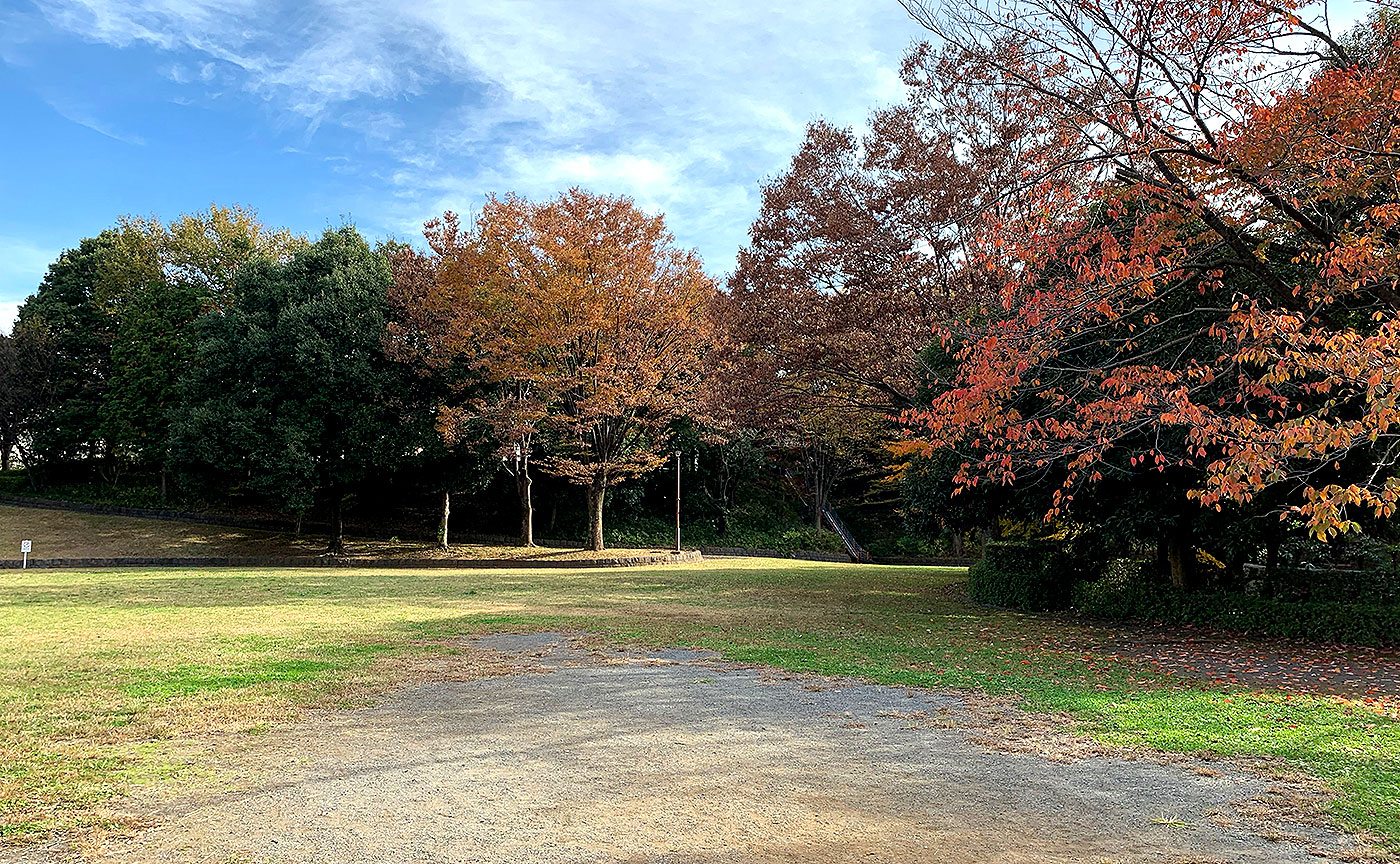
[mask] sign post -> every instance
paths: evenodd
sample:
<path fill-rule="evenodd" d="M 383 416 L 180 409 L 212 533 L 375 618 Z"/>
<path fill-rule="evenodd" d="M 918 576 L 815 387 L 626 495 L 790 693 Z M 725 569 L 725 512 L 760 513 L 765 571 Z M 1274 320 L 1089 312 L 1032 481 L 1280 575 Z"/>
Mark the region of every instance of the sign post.
<path fill-rule="evenodd" d="M 22 569 L 27 569 L 27 557 L 32 549 L 32 541 L 27 539 L 21 541 L 22 563 Z"/>

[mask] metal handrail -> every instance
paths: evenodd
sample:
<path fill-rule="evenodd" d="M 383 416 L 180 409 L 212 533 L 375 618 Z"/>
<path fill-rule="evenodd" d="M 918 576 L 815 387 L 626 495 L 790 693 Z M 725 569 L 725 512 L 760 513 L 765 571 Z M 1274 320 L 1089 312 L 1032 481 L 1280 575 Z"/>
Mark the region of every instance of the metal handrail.
<path fill-rule="evenodd" d="M 823 505 L 822 514 L 829 525 L 842 541 L 847 553 L 854 562 L 862 563 L 871 561 L 870 553 L 859 544 L 836 512 L 828 505 Z"/>

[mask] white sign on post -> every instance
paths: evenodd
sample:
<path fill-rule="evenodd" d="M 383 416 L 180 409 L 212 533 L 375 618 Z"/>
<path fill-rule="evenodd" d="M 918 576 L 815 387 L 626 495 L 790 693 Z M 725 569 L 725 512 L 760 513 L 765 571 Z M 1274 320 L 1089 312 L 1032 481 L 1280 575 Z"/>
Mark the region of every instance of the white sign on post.
<path fill-rule="evenodd" d="M 22 569 L 27 569 L 27 557 L 32 549 L 32 541 L 27 539 L 21 541 L 22 563 Z"/>

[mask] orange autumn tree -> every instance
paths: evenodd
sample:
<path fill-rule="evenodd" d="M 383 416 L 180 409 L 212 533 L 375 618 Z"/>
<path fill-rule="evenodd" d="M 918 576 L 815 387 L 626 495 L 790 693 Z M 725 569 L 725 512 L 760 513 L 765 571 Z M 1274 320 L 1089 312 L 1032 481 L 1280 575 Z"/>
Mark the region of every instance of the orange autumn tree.
<path fill-rule="evenodd" d="M 589 549 L 603 549 L 603 503 L 607 488 L 660 467 L 669 456 L 669 426 L 680 417 L 697 417 L 709 353 L 718 339 L 711 314 L 718 290 L 695 253 L 678 248 L 660 216 L 645 215 L 629 198 L 594 195 L 575 189 L 532 209 L 530 267 L 540 276 L 528 284 L 548 297 L 554 313 L 538 325 L 550 335 L 545 367 L 559 396 L 558 407 L 545 421 L 552 435 L 552 454 L 542 467 L 584 488 L 588 494 Z"/>
<path fill-rule="evenodd" d="M 488 201 L 477 221 L 467 230 L 451 211 L 424 226 L 430 255 L 402 254 L 397 283 L 412 329 L 393 335 L 397 344 L 414 348 L 429 367 L 458 370 L 456 399 L 438 406 L 436 427 L 449 447 L 484 434 L 515 484 L 520 508 L 520 543 L 533 546 L 533 478 L 531 472 L 540 425 L 554 398 L 546 357 L 552 348 L 538 322 L 552 311 L 549 295 L 523 287 L 540 276 L 530 268 L 531 205 L 513 196 Z"/>
<path fill-rule="evenodd" d="M 408 247 L 397 248 L 391 257 L 395 278 L 391 297 L 397 320 L 391 322 L 386 342 L 390 355 L 413 366 L 432 381 L 436 430 L 446 450 L 487 442 L 515 483 L 520 507 L 520 544 L 533 547 L 533 503 L 531 465 L 540 423 L 549 402 L 545 384 L 532 378 L 523 363 L 521 315 L 530 311 L 509 302 L 508 287 L 487 264 L 481 225 L 464 233 L 455 214 L 449 213 L 424 227 L 431 254 L 424 255 Z M 445 476 L 438 546 L 447 549 L 447 525 L 452 477 Z M 498 232 L 518 222 L 518 212 L 502 207 L 493 210 L 492 228 Z"/>
<path fill-rule="evenodd" d="M 971 146 L 961 146 L 958 125 L 915 99 L 873 110 L 863 133 L 815 120 L 786 171 L 763 184 L 761 206 L 728 284 L 721 310 L 730 350 L 715 394 L 721 419 L 756 432 L 809 507 L 815 530 L 820 531 L 829 496 L 843 480 L 888 474 L 886 444 L 897 433 L 889 417 L 918 402 L 926 350 L 939 323 L 987 299 L 979 274 L 962 266 L 977 212 L 996 195 L 1013 156 L 998 131 Z"/>
<path fill-rule="evenodd" d="M 589 512 L 589 549 L 603 549 L 603 502 L 608 488 L 661 466 L 669 456 L 669 428 L 674 419 L 697 414 L 707 355 L 714 342 L 711 309 L 717 290 L 694 253 L 677 248 L 661 217 L 643 214 L 630 199 L 572 190 L 542 204 L 511 196 L 489 199 L 468 231 L 451 212 L 426 226 L 431 253 L 424 264 L 433 274 L 421 305 L 424 328 L 442 361 L 462 363 L 479 373 L 486 393 L 445 414 L 445 431 L 477 418 L 491 430 L 522 497 L 522 538 L 530 542 L 530 467 L 540 435 L 549 441 L 548 457 L 540 460 L 542 469 L 586 488 Z"/>
<path fill-rule="evenodd" d="M 1400 184 L 1400 59 L 1393 17 L 1381 11 L 1344 39 L 1330 35 L 1318 8 L 1250 0 L 1090 0 L 1059 2 L 974 3 L 933 10 L 912 0 L 905 5 L 939 40 L 916 48 L 906 62 L 906 80 L 964 122 L 969 140 L 1012 122 L 1020 130 L 1021 176 L 985 212 L 968 262 L 999 286 L 1001 301 L 940 329 L 954 362 L 927 410 L 908 412 L 912 450 L 952 449 L 963 457 L 955 481 L 961 488 L 1055 476 L 1049 517 L 1063 512 L 1111 473 L 1182 471 L 1191 480 L 1185 494 L 1213 509 L 1271 499 L 1271 509 L 1300 516 L 1318 538 L 1354 529 L 1361 514 L 1388 518 L 1400 497 L 1395 465 L 1400 453 Z"/>

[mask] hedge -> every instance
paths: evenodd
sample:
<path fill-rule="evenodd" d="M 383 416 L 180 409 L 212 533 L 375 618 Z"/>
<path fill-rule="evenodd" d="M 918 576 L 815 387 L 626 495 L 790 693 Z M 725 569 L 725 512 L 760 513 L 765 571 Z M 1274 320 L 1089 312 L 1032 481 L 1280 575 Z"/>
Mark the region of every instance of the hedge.
<path fill-rule="evenodd" d="M 1079 570 L 1064 542 L 1055 540 L 1024 540 L 1020 541 L 995 541 L 986 544 L 983 559 L 968 569 L 968 592 L 971 599 L 984 604 L 1030 611 L 1062 610 L 1070 605 L 1072 584 L 1079 576 Z"/>
<path fill-rule="evenodd" d="M 1083 613 L 1112 620 L 1137 619 L 1167 623 L 1205 625 L 1244 633 L 1383 647 L 1400 646 L 1400 606 L 1319 600 L 1291 601 L 1239 593 L 1181 591 L 1165 584 L 1136 579 L 1125 582 L 1113 579 L 1075 585 L 1072 605 Z"/>

